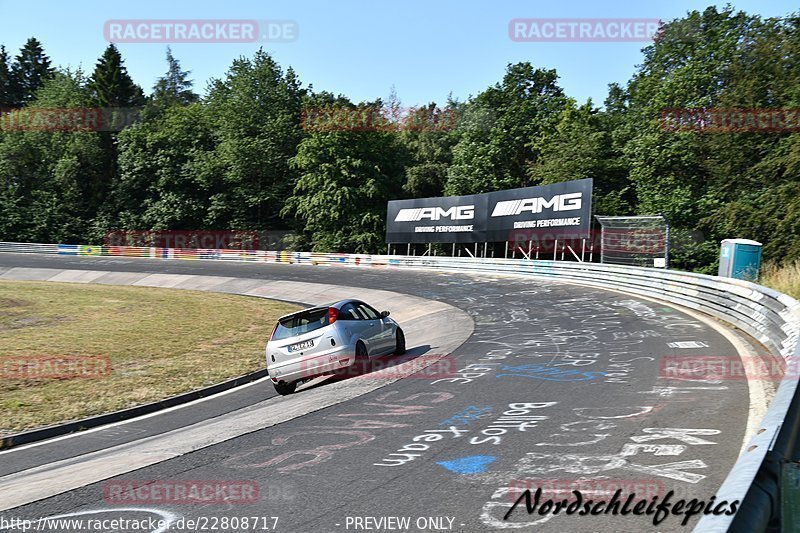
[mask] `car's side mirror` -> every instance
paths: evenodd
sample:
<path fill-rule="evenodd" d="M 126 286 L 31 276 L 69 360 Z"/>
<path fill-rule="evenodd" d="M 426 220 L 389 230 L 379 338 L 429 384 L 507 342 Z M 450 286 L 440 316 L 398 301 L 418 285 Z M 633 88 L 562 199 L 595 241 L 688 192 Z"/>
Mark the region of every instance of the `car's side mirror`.
<path fill-rule="evenodd" d="M 390 314 L 390 312 L 388 311 L 382 311 L 380 314 L 381 318 L 385 318 L 389 316 Z"/>

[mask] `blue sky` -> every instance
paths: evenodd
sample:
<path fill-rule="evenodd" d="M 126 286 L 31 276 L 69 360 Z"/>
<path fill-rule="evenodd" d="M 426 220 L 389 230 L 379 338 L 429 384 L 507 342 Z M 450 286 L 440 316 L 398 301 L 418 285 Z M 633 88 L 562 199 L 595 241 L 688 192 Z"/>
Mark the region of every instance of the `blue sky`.
<path fill-rule="evenodd" d="M 14 55 L 29 36 L 37 36 L 56 65 L 78 67 L 90 72 L 108 43 L 103 36 L 104 21 L 111 19 L 279 19 L 296 21 L 300 32 L 296 41 L 262 45 L 283 67 L 294 66 L 304 84 L 313 84 L 315 89 L 344 94 L 356 101 L 388 96 L 393 86 L 405 106 L 445 101 L 449 92 L 462 101 L 501 79 L 506 64 L 528 60 L 537 67 L 556 68 L 566 93 L 582 102 L 591 97 L 598 106 L 603 103 L 609 82 L 627 82 L 641 60 L 642 43 L 514 43 L 508 36 L 508 22 L 517 18 L 655 18 L 667 21 L 710 5 L 724 6 L 725 2 L 678 0 L 655 2 L 630 1 L 564 0 L 553 2 L 538 0 L 412 0 L 391 2 L 379 0 L 216 0 L 137 0 L 126 2 L 65 0 L 23 2 L 0 0 L 0 41 Z M 235 57 L 252 55 L 262 44 L 185 44 L 170 45 L 183 68 L 191 71 L 198 91 L 203 92 L 210 77 L 222 77 Z M 165 44 L 119 44 L 128 71 L 147 93 L 165 69 Z M 799 8 L 790 0 L 741 0 L 731 3 L 738 9 L 764 16 L 783 16 Z"/>

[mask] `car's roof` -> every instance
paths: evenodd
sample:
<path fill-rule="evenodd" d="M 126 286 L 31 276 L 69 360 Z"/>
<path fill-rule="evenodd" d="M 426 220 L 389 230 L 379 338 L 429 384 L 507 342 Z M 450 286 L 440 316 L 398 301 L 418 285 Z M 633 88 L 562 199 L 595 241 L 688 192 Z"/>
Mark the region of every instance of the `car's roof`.
<path fill-rule="evenodd" d="M 329 305 L 328 307 L 335 307 L 338 309 L 342 307 L 348 303 L 366 303 L 361 300 L 355 299 L 344 299 Z"/>
<path fill-rule="evenodd" d="M 279 316 L 279 320 L 293 316 L 297 314 L 319 309 L 326 309 L 332 307 L 338 309 L 349 303 L 366 303 L 361 300 L 355 299 L 343 299 L 327 305 L 314 306 L 293 312 L 280 317 Z"/>

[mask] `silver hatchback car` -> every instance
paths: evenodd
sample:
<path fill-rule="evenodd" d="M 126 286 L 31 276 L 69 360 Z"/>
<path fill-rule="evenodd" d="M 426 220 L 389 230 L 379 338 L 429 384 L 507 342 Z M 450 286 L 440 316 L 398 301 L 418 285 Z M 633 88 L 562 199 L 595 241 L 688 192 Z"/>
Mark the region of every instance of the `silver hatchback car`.
<path fill-rule="evenodd" d="M 379 312 L 362 301 L 347 299 L 325 306 L 312 308 L 290 314 L 279 319 L 266 346 L 266 363 L 270 378 L 277 392 L 282 395 L 293 394 L 298 383 L 322 375 L 332 373 L 373 357 L 394 353 L 400 355 L 406 352 L 404 332 L 390 316 L 388 311 Z"/>

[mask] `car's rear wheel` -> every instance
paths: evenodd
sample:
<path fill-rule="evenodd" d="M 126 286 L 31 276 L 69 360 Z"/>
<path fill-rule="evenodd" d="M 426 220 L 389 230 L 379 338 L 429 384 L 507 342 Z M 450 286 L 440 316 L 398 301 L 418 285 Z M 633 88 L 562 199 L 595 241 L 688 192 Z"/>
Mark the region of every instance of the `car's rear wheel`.
<path fill-rule="evenodd" d="M 287 382 L 281 381 L 277 383 L 273 383 L 275 389 L 278 394 L 283 395 L 289 395 L 295 392 L 297 386 L 297 382 Z"/>
<path fill-rule="evenodd" d="M 360 341 L 358 341 L 355 348 L 355 357 L 353 365 L 356 371 L 356 374 L 361 374 L 366 373 L 370 366 L 370 362 L 367 349 L 364 343 Z"/>
<path fill-rule="evenodd" d="M 396 344 L 395 355 L 402 355 L 406 353 L 406 343 L 404 333 L 401 328 L 397 328 L 396 333 Z"/>

